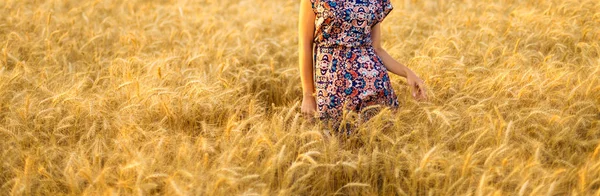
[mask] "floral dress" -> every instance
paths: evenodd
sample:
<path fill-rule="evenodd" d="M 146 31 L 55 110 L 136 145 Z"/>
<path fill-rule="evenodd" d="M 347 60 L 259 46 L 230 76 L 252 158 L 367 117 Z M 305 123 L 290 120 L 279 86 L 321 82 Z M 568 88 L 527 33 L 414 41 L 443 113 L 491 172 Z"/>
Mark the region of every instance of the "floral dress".
<path fill-rule="evenodd" d="M 337 123 L 341 120 L 344 109 L 360 113 L 364 107 L 378 104 L 398 108 L 398 102 L 397 97 L 392 88 L 387 71 L 382 61 L 376 54 L 372 46 L 371 33 L 371 27 L 380 22 L 390 13 L 393 8 L 389 0 L 311 0 L 312 8 L 316 15 L 315 22 L 315 30 L 313 58 L 315 67 L 315 82 L 317 109 L 318 118 L 322 120 L 333 120 Z"/>

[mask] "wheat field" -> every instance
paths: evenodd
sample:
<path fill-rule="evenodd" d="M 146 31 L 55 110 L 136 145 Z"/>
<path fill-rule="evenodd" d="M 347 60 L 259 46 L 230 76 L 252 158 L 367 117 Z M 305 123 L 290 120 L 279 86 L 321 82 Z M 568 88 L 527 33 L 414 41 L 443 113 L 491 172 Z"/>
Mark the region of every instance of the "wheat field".
<path fill-rule="evenodd" d="M 408 66 L 424 80 L 428 90 L 429 101 L 417 102 L 411 96 L 404 77 L 390 75 L 400 103 L 399 111 L 384 109 L 369 121 L 359 125 L 355 134 L 349 137 L 326 137 L 323 124 L 306 120 L 300 114 L 301 91 L 297 49 L 298 0 L 127 0 L 2 0 L 0 4 L 0 129 L 0 195 L 600 195 L 600 2 L 593 0 L 461 0 L 391 0 L 394 9 L 382 24 L 383 47 L 397 60 Z M 345 120 L 354 121 L 351 114 Z"/>

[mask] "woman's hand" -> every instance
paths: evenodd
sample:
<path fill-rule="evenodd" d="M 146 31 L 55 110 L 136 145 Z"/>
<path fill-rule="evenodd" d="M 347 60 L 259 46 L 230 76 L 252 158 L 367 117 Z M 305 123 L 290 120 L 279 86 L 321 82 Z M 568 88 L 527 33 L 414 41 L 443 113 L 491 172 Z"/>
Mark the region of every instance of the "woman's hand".
<path fill-rule="evenodd" d="M 417 100 L 426 100 L 429 98 L 427 98 L 425 86 L 423 80 L 420 79 L 415 73 L 411 71 L 407 71 L 407 82 L 410 87 L 411 88 L 413 97 Z"/>
<path fill-rule="evenodd" d="M 304 94 L 301 108 L 301 112 L 303 116 L 310 117 L 314 117 L 316 110 L 316 101 L 314 96 L 310 95 L 305 95 Z"/>

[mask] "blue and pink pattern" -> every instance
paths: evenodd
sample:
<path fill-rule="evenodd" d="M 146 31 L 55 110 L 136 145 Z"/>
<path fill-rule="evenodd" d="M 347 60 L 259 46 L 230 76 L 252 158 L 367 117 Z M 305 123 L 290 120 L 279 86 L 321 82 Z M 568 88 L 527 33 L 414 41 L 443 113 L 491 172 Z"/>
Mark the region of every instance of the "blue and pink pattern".
<path fill-rule="evenodd" d="M 315 68 L 315 81 L 317 108 L 318 117 L 322 120 L 333 120 L 339 123 L 344 109 L 360 112 L 365 107 L 378 104 L 397 108 L 399 104 L 391 84 L 386 68 L 372 46 L 371 33 L 371 28 L 385 18 L 393 8 L 389 0 L 311 0 L 312 8 L 316 15 L 315 22 L 315 32 L 313 57 Z"/>

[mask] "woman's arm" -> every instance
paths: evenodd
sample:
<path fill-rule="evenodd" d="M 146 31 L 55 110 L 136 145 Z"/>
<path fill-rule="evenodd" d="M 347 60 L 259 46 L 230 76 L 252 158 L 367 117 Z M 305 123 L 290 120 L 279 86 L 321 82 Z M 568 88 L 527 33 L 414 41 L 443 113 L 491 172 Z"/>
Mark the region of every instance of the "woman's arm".
<path fill-rule="evenodd" d="M 299 67 L 303 93 L 302 113 L 314 114 L 316 107 L 316 101 L 314 95 L 315 89 L 314 89 L 313 66 L 313 51 L 314 25 L 315 15 L 310 0 L 301 0 L 299 16 L 299 33 L 298 31 L 299 39 Z"/>
<path fill-rule="evenodd" d="M 427 99 L 424 83 L 414 72 L 404 65 L 398 62 L 392 57 L 382 48 L 381 43 L 381 32 L 380 23 L 379 23 L 372 27 L 371 36 L 373 46 L 376 54 L 379 56 L 387 70 L 397 75 L 407 78 L 407 83 L 411 88 L 413 92 L 412 94 L 414 98 L 419 99 Z"/>
<path fill-rule="evenodd" d="M 380 23 L 379 23 L 372 27 L 371 36 L 372 44 L 377 55 L 379 56 L 387 70 L 395 74 L 406 78 L 408 73 L 408 72 L 412 72 L 409 68 L 402 64 L 398 62 L 392 57 L 382 48 L 381 43 L 381 32 Z"/>

